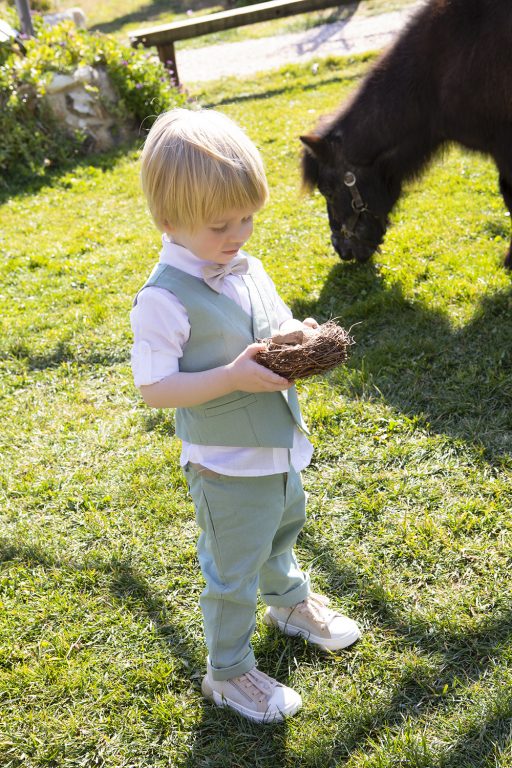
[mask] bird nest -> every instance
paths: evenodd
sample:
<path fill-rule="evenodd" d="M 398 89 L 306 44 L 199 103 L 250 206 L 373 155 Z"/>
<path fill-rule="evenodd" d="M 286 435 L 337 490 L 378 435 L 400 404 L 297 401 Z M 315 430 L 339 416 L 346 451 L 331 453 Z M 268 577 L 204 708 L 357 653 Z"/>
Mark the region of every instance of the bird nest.
<path fill-rule="evenodd" d="M 316 329 L 305 329 L 261 340 L 267 347 L 256 354 L 255 361 L 287 379 L 293 381 L 323 373 L 345 363 L 348 358 L 350 346 L 354 344 L 354 340 L 346 330 L 337 325 L 335 321 L 331 320 L 321 325 Z"/>

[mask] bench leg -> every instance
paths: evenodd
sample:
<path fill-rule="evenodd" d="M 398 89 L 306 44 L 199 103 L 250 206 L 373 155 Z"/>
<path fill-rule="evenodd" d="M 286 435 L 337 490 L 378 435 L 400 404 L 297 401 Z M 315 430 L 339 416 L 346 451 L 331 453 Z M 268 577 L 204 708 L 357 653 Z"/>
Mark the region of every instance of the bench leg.
<path fill-rule="evenodd" d="M 179 80 L 174 43 L 173 41 L 165 44 L 157 46 L 159 58 L 167 69 L 168 69 L 172 79 L 177 87 L 179 84 Z"/>

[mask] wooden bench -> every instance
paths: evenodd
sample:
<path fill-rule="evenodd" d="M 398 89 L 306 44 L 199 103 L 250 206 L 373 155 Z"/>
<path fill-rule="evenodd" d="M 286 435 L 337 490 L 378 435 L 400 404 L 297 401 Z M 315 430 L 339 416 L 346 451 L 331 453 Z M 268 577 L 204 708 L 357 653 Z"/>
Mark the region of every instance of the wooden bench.
<path fill-rule="evenodd" d="M 156 46 L 160 59 L 168 69 L 172 70 L 175 82 L 179 81 L 174 43 L 181 40 L 193 38 L 225 30 L 259 22 L 343 5 L 347 4 L 348 0 L 271 0 L 269 1 L 202 16 L 144 29 L 136 30 L 129 33 L 130 40 L 133 47 L 142 46 L 146 48 Z"/>

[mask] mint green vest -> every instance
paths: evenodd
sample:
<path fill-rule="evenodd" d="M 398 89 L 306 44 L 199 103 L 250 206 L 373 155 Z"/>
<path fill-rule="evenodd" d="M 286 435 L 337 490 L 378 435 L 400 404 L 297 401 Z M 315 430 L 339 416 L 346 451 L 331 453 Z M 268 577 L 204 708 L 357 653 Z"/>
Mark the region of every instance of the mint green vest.
<path fill-rule="evenodd" d="M 178 365 L 182 372 L 198 372 L 228 364 L 256 339 L 268 337 L 278 330 L 276 317 L 269 297 L 249 273 L 243 277 L 249 291 L 252 309 L 252 318 L 234 301 L 210 288 L 200 279 L 166 264 L 159 264 L 143 287 L 154 286 L 170 291 L 179 299 L 186 309 L 191 328 L 190 336 Z M 176 409 L 176 434 L 182 439 L 194 444 L 246 447 L 292 447 L 295 424 L 307 432 L 301 417 L 296 391 L 294 386 L 286 392 L 252 393 L 237 391 L 194 407 Z"/>

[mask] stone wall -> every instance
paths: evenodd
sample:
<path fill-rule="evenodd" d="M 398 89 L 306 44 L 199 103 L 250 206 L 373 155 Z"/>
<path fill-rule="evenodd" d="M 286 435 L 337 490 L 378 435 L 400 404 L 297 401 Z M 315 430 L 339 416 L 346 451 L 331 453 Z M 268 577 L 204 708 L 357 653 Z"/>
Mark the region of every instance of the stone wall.
<path fill-rule="evenodd" d="M 128 138 L 131 128 L 119 124 L 119 119 L 114 115 L 117 95 L 104 69 L 85 66 L 79 68 L 71 75 L 55 73 L 47 88 L 45 100 L 56 119 L 71 133 L 79 131 L 85 134 L 90 151 L 100 151 L 111 148 Z"/>

